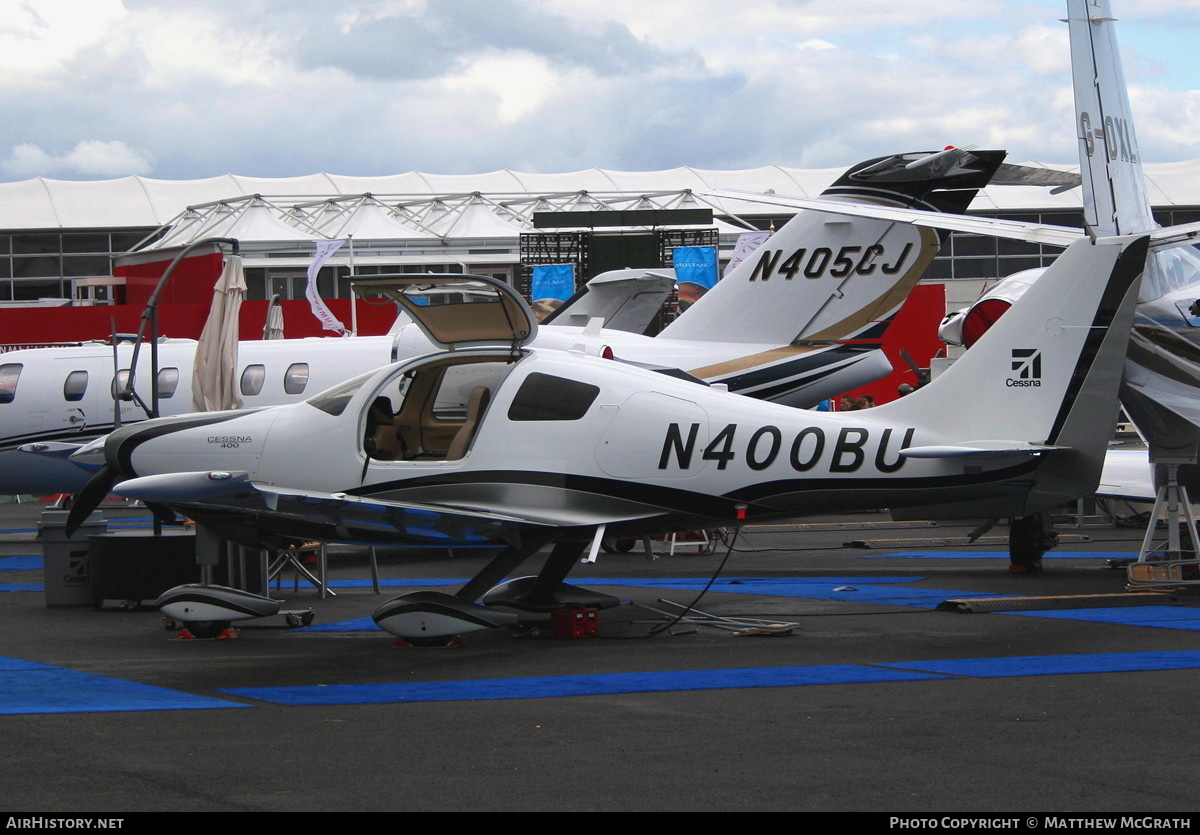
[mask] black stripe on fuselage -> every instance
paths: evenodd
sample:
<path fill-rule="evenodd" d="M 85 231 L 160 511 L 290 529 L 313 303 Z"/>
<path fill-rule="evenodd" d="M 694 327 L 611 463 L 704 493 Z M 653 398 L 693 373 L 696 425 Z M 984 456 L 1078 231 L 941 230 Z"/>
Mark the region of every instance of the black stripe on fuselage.
<path fill-rule="evenodd" d="M 757 386 L 775 384 L 770 391 L 795 385 L 794 381 L 790 383 L 779 383 L 782 377 L 796 377 L 811 373 L 811 380 L 817 380 L 845 366 L 848 361 L 857 359 L 879 348 L 879 344 L 836 345 L 821 351 L 803 355 L 791 360 L 741 373 L 719 378 L 714 381 L 728 384 L 731 390 L 738 392 Z M 835 362 L 844 363 L 836 368 L 825 368 Z M 762 393 L 756 392 L 754 396 L 763 397 Z"/>
<path fill-rule="evenodd" d="M 180 431 L 224 422 L 244 416 L 260 409 L 228 411 L 199 415 L 188 418 L 173 418 L 164 420 L 160 423 L 154 422 L 143 422 L 119 429 L 110 434 L 105 443 L 105 458 L 109 463 L 115 465 L 126 477 L 135 477 L 136 473 L 132 465 L 131 457 L 135 449 L 145 442 Z"/>
<path fill-rule="evenodd" d="M 1039 463 L 1035 458 L 1013 466 L 985 472 L 921 477 L 786 479 L 751 485 L 718 497 L 684 489 L 595 476 L 506 470 L 469 472 L 411 478 L 367 485 L 345 491 L 347 494 L 373 498 L 389 493 L 418 488 L 468 484 L 518 484 L 548 487 L 637 503 L 661 509 L 665 512 L 729 520 L 736 518 L 738 504 L 767 504 L 772 497 L 828 491 L 893 491 L 956 488 L 960 489 L 996 484 L 1033 474 Z M 759 507 L 763 514 L 786 515 L 798 512 Z"/>

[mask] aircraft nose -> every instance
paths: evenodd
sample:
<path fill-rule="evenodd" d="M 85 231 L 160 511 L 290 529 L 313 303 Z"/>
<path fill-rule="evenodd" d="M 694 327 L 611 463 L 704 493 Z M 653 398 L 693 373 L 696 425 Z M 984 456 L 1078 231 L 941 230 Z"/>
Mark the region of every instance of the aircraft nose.
<path fill-rule="evenodd" d="M 100 437 L 89 442 L 73 452 L 68 456 L 70 461 L 89 469 L 94 469 L 107 464 L 104 445 L 106 437 Z"/>

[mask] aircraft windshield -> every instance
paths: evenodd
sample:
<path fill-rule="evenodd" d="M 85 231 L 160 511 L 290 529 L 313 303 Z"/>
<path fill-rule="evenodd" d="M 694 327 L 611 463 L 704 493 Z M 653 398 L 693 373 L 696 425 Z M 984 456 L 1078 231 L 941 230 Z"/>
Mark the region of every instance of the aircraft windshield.
<path fill-rule="evenodd" d="M 374 371 L 364 373 L 313 396 L 305 402 L 333 416 L 340 416 L 344 411 L 347 405 L 359 389 L 368 379 L 374 375 Z"/>

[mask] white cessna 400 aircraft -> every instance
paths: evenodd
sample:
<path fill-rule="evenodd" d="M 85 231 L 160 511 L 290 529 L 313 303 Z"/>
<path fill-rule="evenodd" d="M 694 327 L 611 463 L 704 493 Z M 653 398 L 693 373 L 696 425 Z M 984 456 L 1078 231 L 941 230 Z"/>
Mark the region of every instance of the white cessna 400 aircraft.
<path fill-rule="evenodd" d="M 575 318 L 562 316 L 537 331 L 537 347 L 572 349 L 658 366 L 681 368 L 702 379 L 727 384 L 731 390 L 796 406 L 808 406 L 888 374 L 892 369 L 879 344 L 884 330 L 936 253 L 940 243 L 934 231 L 880 221 L 800 211 L 758 250 L 655 338 L 606 328 L 562 324 Z M 83 487 L 78 470 L 48 456 L 37 463 L 13 452 L 28 443 L 59 444 L 61 452 L 114 429 L 112 392 L 122 380 L 113 385 L 113 348 L 97 344 L 83 347 L 13 351 L 0 357 L 0 494 L 73 492 Z M 363 371 L 436 349 L 421 329 L 402 321 L 388 336 L 240 342 L 239 361 L 243 399 L 248 407 L 294 402 Z M 822 194 L 829 200 L 862 200 L 929 211 L 961 212 L 996 172 L 1019 181 L 1023 168 L 1002 165 L 1002 151 L 961 151 L 905 154 L 866 161 L 851 168 Z M 160 344 L 160 415 L 191 411 L 191 372 L 196 346 L 191 340 Z M 144 418 L 132 402 L 120 402 L 121 424 Z M 150 390 L 149 371 L 144 365 L 135 372 L 137 390 Z M 127 368 L 133 346 L 119 346 L 118 366 Z"/>
<path fill-rule="evenodd" d="M 313 539 L 373 543 L 417 543 L 481 537 L 508 546 L 456 594 L 417 592 L 394 599 L 374 613 L 381 627 L 405 638 L 438 638 L 513 622 L 495 605 L 526 610 L 558 609 L 571 600 L 603 605 L 602 596 L 561 582 L 590 540 L 594 549 L 603 535 L 623 536 L 857 508 L 920 507 L 941 518 L 1031 515 L 1094 490 L 1115 411 L 1117 386 L 1147 242 L 1145 236 L 1081 241 L 1071 246 L 1021 302 L 946 374 L 908 397 L 870 410 L 841 413 L 812 412 L 754 399 L 696 381 L 576 352 L 527 348 L 538 328 L 508 288 L 481 279 L 496 295 L 467 318 L 443 318 L 439 309 L 405 299 L 406 311 L 448 349 L 366 373 L 301 403 L 257 410 L 162 418 L 123 428 L 81 449 L 72 460 L 99 470 L 71 512 L 76 525 L 106 492 L 170 506 L 230 539 L 258 547 Z M 188 586 L 164 594 L 164 606 L 184 600 L 197 621 L 238 619 L 232 589 Z M 497 585 L 528 556 L 551 541 L 556 546 L 538 576 Z M 464 388 L 470 391 L 465 413 L 454 409 Z"/>

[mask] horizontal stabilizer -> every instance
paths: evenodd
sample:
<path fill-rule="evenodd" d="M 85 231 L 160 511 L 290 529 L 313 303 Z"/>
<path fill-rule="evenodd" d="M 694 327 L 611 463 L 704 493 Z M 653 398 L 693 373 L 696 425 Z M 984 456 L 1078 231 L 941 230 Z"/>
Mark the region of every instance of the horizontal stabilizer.
<path fill-rule="evenodd" d="M 1007 455 L 1033 455 L 1052 451 L 1070 449 L 1068 447 L 1038 444 L 1016 441 L 994 440 L 980 440 L 978 441 L 967 441 L 956 444 L 936 445 L 913 447 L 901 450 L 900 455 L 907 458 L 947 458 Z"/>
<path fill-rule="evenodd" d="M 1075 172 L 1060 171 L 1055 169 L 1004 163 L 999 168 L 991 180 L 991 185 L 1036 186 L 1052 187 L 1054 193 L 1082 186 L 1082 176 Z"/>

